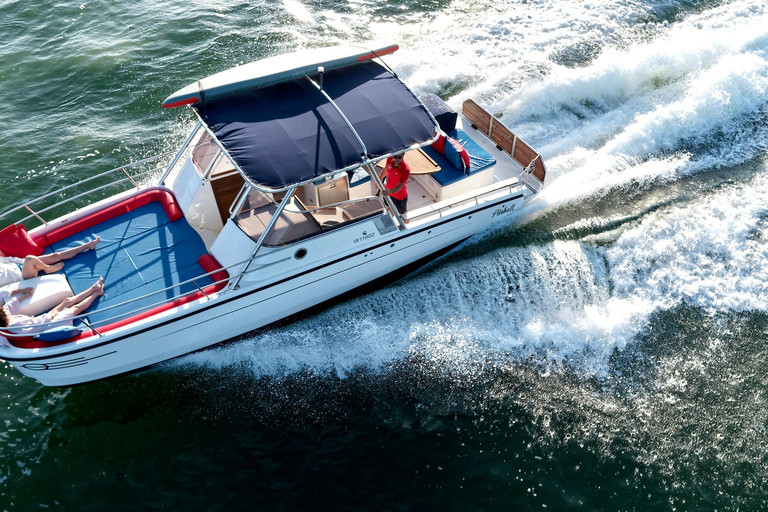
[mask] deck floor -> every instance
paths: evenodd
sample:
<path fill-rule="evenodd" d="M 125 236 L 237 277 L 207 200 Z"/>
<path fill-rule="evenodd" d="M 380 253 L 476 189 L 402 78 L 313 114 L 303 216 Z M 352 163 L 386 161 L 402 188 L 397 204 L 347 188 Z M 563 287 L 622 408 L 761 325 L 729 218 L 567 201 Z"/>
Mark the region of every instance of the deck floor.
<path fill-rule="evenodd" d="M 54 244 L 50 249 L 57 251 L 75 246 L 101 236 L 101 241 L 94 251 L 86 251 L 65 262 L 63 271 L 75 294 L 84 291 L 101 276 L 104 276 L 105 292 L 88 310 L 89 322 L 100 323 L 117 315 L 127 314 L 139 308 L 153 305 L 197 288 L 193 283 L 179 284 L 206 273 L 198 263 L 199 256 L 207 253 L 203 240 L 183 217 L 171 223 L 159 202 L 153 202 L 95 226 Z M 200 287 L 205 287 L 214 281 L 206 276 L 195 280 Z M 104 311 L 108 307 L 139 298 L 135 302 Z M 154 292 L 160 292 L 148 297 L 143 297 Z"/>
<path fill-rule="evenodd" d="M 434 198 L 417 182 L 412 178 L 407 182 L 408 192 L 408 211 L 412 211 L 427 205 L 435 203 Z"/>

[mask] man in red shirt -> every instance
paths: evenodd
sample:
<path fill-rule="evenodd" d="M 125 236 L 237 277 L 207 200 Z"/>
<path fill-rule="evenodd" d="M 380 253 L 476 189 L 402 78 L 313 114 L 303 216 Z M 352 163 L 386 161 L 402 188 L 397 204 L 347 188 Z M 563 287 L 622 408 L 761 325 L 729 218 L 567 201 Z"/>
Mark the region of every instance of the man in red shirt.
<path fill-rule="evenodd" d="M 386 172 L 386 187 L 382 194 L 390 196 L 398 212 L 403 216 L 407 213 L 407 201 L 408 195 L 407 186 L 407 182 L 410 176 L 410 169 L 407 163 L 404 162 L 403 154 L 399 154 L 387 159 L 385 168 Z M 407 224 L 408 220 L 404 219 Z"/>

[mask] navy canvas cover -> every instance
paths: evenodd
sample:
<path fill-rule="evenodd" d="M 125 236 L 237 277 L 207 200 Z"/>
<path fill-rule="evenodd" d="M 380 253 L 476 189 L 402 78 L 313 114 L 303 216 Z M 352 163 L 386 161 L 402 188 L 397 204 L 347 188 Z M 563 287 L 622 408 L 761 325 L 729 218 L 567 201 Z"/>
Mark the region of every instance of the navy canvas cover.
<path fill-rule="evenodd" d="M 429 94 L 421 95 L 420 98 L 423 103 L 435 118 L 439 125 L 441 130 L 446 133 L 455 129 L 458 118 L 458 113 L 456 112 L 446 103 L 439 97 L 430 92 Z"/>
<path fill-rule="evenodd" d="M 282 188 L 323 175 L 430 140 L 436 134 L 436 127 L 423 105 L 399 80 L 377 63 L 367 62 L 323 73 L 323 90 L 334 100 L 353 126 L 365 145 L 367 155 L 342 117 L 320 92 L 304 76 L 268 87 L 212 99 L 194 107 L 205 122 L 252 183 L 275 189 Z M 318 74 L 313 79 L 319 83 Z"/>

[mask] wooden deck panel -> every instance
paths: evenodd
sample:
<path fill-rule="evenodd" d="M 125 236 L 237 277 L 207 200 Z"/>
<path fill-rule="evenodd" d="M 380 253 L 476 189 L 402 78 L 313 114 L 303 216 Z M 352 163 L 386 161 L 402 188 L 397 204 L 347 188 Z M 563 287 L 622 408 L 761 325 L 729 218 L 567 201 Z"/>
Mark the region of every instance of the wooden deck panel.
<path fill-rule="evenodd" d="M 510 154 L 513 153 L 515 145 L 515 135 L 504 125 L 499 122 L 494 122 L 490 134 L 490 140 L 503 150 Z"/>
<path fill-rule="evenodd" d="M 216 202 L 218 211 L 223 224 L 226 224 L 229 217 L 229 208 L 236 198 L 244 183 L 243 179 L 239 173 L 235 173 L 220 179 L 213 180 L 210 182 Z"/>
<path fill-rule="evenodd" d="M 492 115 L 473 101 L 474 100 L 469 99 L 464 102 L 462 109 L 462 112 L 465 118 L 466 118 L 475 126 L 487 136 L 490 132 Z"/>
<path fill-rule="evenodd" d="M 540 155 L 521 139 L 517 138 L 512 131 L 483 108 L 470 99 L 463 102 L 462 113 L 465 118 L 503 151 L 510 155 L 525 168 L 535 159 L 533 176 L 543 183 L 546 175 L 546 170 Z"/>
<path fill-rule="evenodd" d="M 526 167 L 530 164 L 532 160 L 539 155 L 523 141 L 518 139 L 516 144 L 514 153 L 513 158 L 519 162 L 523 167 Z"/>

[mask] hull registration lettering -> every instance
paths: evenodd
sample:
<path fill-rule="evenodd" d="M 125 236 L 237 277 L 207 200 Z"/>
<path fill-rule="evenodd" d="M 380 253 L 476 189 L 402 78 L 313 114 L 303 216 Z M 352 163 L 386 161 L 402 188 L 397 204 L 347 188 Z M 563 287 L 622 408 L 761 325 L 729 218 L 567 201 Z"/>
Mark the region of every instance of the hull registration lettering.
<path fill-rule="evenodd" d="M 357 244 L 358 243 L 362 241 L 367 240 L 374 237 L 375 235 L 376 234 L 372 233 L 363 232 L 361 236 L 357 238 L 353 239 L 353 243 Z"/>

